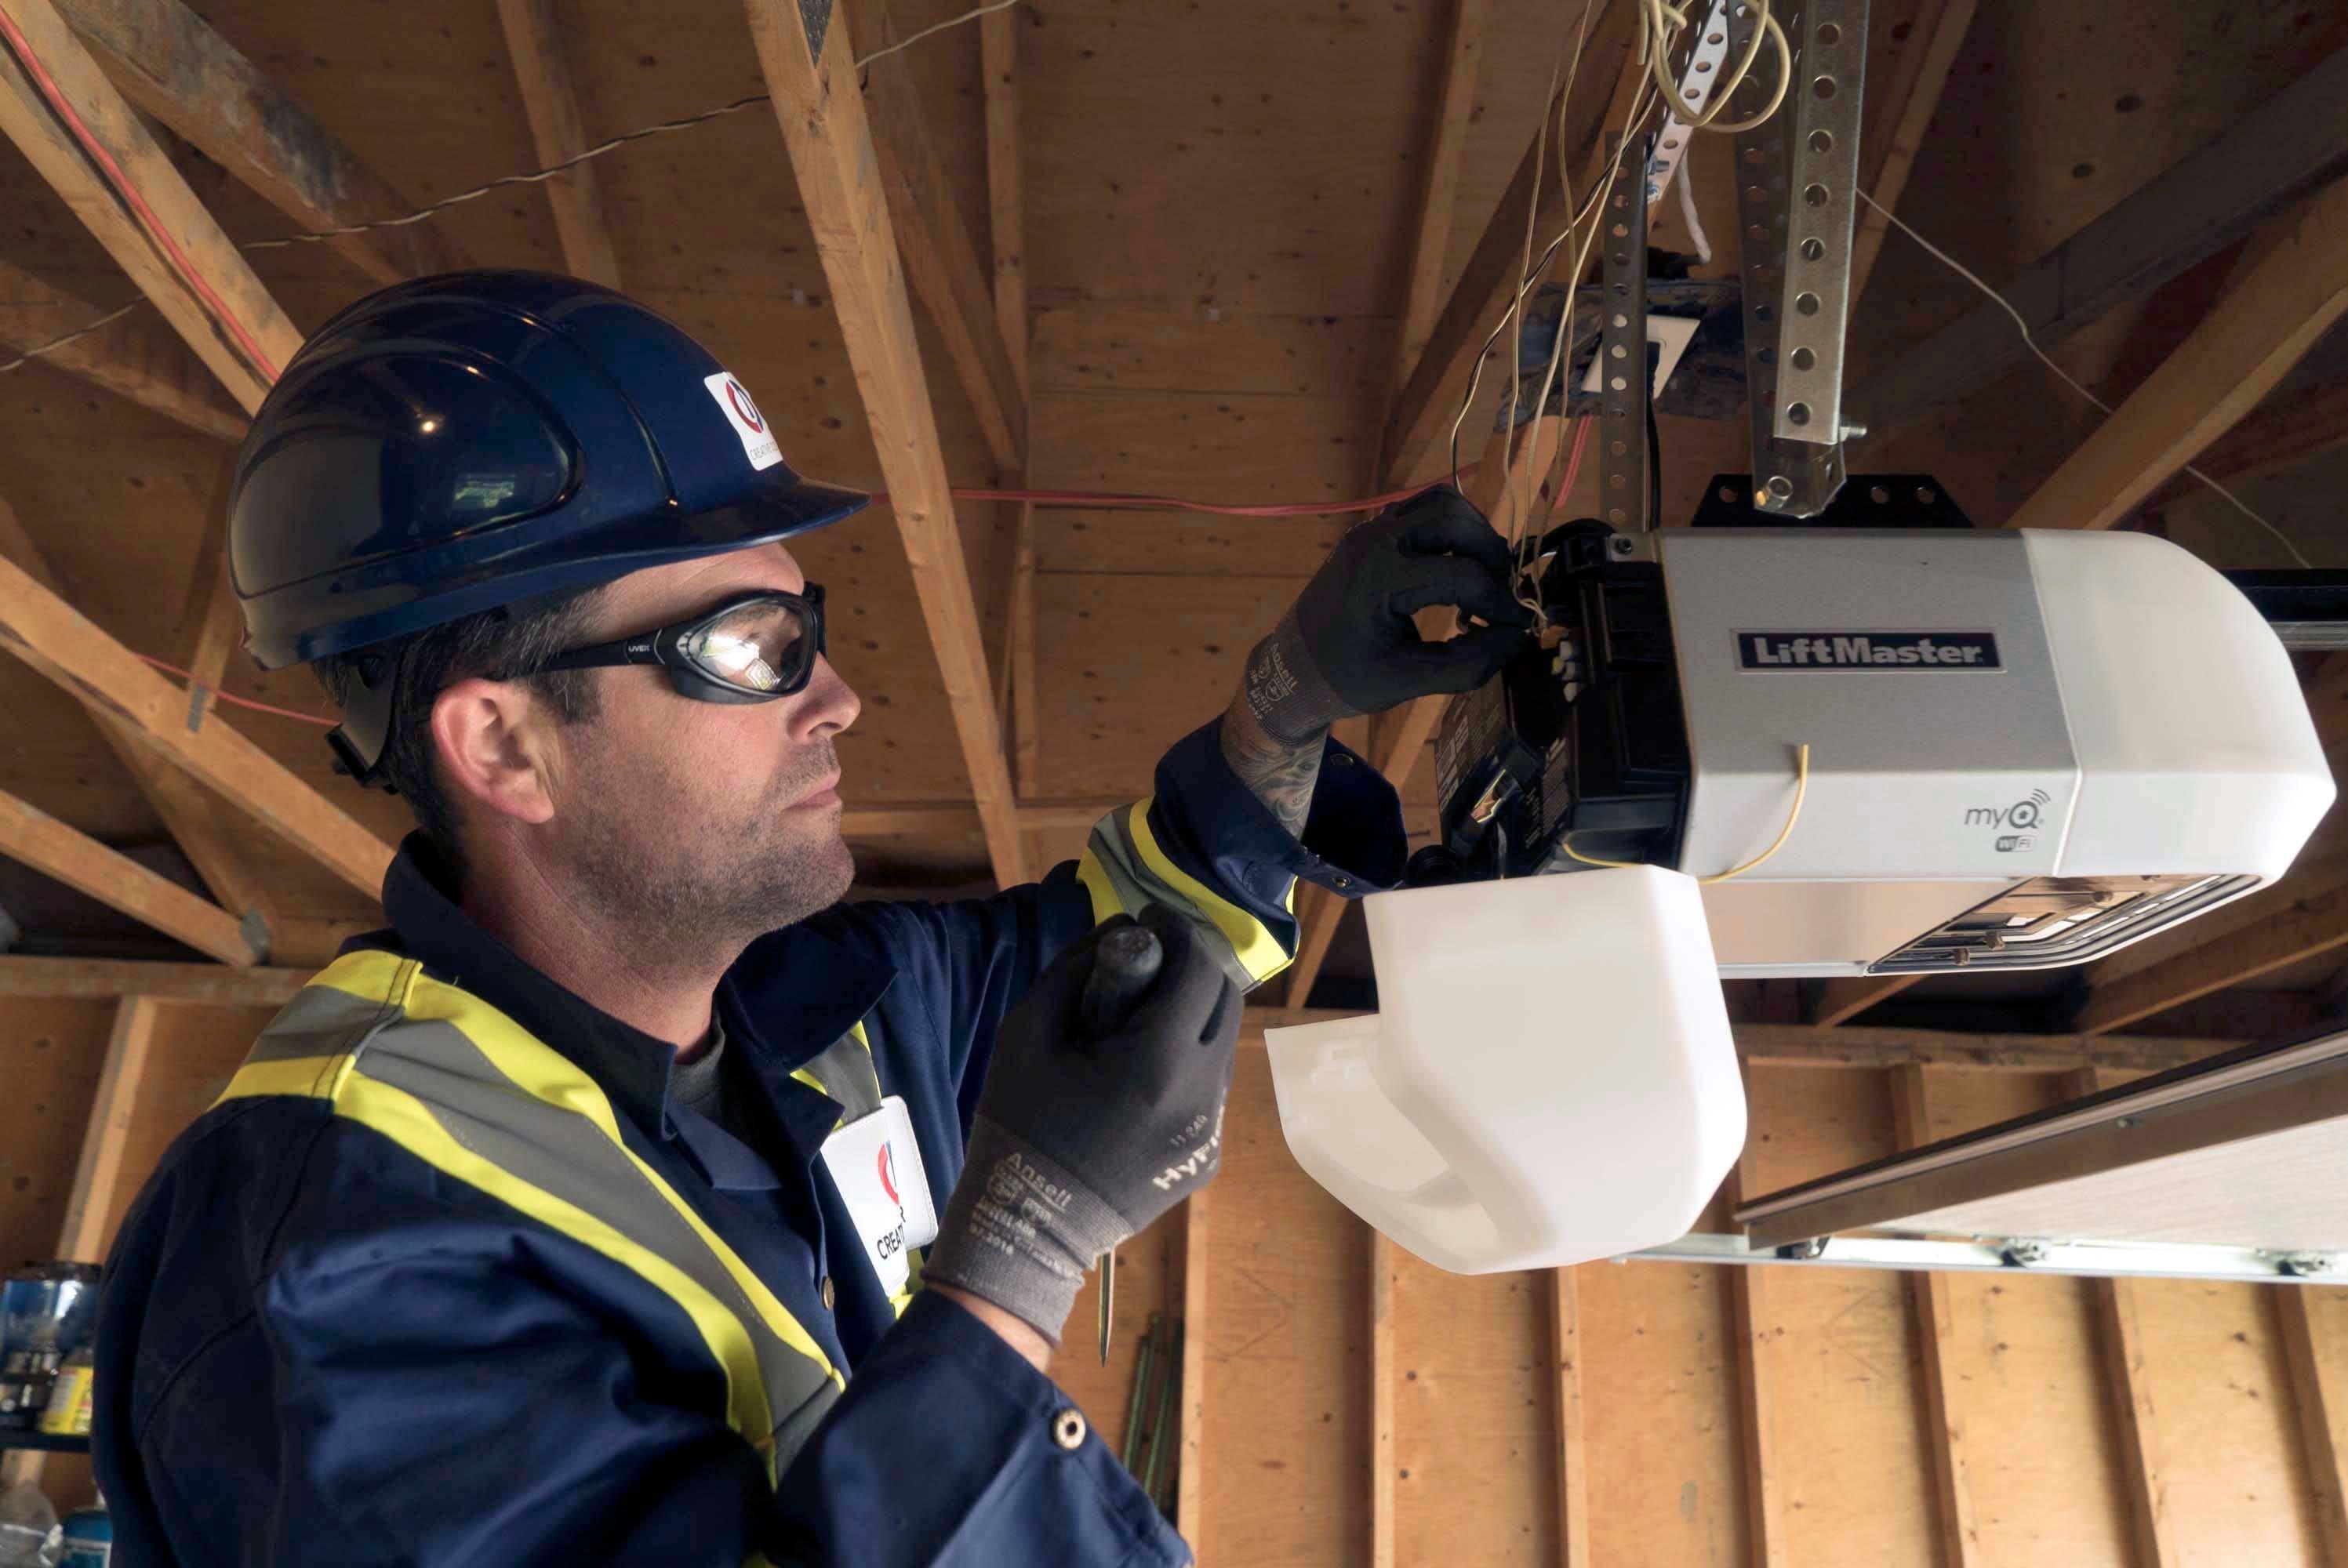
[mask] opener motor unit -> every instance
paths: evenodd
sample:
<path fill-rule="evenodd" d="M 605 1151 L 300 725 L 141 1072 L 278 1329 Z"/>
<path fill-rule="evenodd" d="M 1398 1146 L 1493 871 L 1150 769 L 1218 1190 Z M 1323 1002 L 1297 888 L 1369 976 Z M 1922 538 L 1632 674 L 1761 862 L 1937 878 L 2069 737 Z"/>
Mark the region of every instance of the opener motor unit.
<path fill-rule="evenodd" d="M 2335 790 L 2286 651 L 2252 605 L 2225 578 L 2165 540 L 2134 533 L 1744 528 L 1664 530 L 1652 560 L 1627 559 L 1611 529 L 1581 523 L 1549 535 L 1540 582 L 1553 628 L 1549 642 L 1450 707 L 1437 740 L 1441 845 L 1418 864 L 1423 881 L 1582 871 L 1564 845 L 1592 858 L 1669 866 L 1701 877 L 1741 865 L 1771 845 L 1794 807 L 1798 745 L 1810 746 L 1808 787 L 1796 828 L 1767 861 L 1701 892 L 1721 975 L 1753 978 L 2053 967 L 2085 961 L 2247 893 L 2285 870 L 2333 800 Z"/>

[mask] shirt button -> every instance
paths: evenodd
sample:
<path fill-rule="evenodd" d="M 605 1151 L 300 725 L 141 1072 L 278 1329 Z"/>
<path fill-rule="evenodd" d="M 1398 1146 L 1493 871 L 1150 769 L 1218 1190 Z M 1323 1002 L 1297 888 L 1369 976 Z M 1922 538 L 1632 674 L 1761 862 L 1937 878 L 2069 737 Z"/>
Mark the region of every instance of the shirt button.
<path fill-rule="evenodd" d="M 836 1294 L 832 1277 L 826 1274 L 820 1281 L 820 1297 L 823 1307 L 828 1311 L 834 1309 Z"/>
<path fill-rule="evenodd" d="M 1348 876 L 1341 875 L 1334 877 L 1334 886 L 1340 890 L 1349 888 L 1353 886 L 1353 879 Z"/>
<path fill-rule="evenodd" d="M 1340 766 L 1349 766 L 1353 764 L 1354 759 L 1351 755 L 1344 753 L 1338 753 L 1332 755 L 1329 759 L 1334 765 Z"/>
<path fill-rule="evenodd" d="M 1081 1446 L 1088 1430 L 1083 1413 L 1073 1408 L 1062 1409 L 1053 1419 L 1052 1433 L 1055 1441 L 1065 1450 L 1073 1451 Z"/>

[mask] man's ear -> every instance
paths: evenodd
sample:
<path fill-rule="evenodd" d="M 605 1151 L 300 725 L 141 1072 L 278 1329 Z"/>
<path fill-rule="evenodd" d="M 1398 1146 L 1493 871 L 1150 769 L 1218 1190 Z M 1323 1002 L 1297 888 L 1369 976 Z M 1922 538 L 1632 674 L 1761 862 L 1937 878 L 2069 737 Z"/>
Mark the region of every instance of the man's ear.
<path fill-rule="evenodd" d="M 438 761 L 450 792 L 487 810 L 520 823 L 542 825 L 554 815 L 555 805 L 546 746 L 546 715 L 525 682 L 469 678 L 447 686 L 434 699 L 429 725 Z"/>

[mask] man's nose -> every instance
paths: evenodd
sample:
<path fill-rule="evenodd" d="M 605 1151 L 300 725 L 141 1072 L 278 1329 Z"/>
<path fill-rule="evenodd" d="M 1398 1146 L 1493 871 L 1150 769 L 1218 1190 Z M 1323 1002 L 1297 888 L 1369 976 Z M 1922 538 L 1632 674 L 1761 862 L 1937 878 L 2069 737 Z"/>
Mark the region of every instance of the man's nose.
<path fill-rule="evenodd" d="M 795 709 L 789 721 L 792 739 L 803 742 L 827 738 L 849 728 L 860 713 L 860 701 L 824 655 L 818 656 L 808 687 L 794 699 Z"/>

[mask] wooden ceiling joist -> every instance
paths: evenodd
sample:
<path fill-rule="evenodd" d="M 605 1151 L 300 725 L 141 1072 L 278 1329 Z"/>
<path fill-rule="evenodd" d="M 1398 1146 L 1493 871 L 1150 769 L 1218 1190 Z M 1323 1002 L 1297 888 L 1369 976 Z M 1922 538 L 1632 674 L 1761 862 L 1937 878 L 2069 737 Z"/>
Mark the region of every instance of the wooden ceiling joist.
<path fill-rule="evenodd" d="M 256 963 L 263 949 L 239 917 L 14 796 L 0 792 L 0 852 L 226 964 L 242 967 Z"/>
<path fill-rule="evenodd" d="M 1441 285 L 1468 128 L 1471 122 L 1491 0 L 1451 0 L 1446 49 L 1422 165 L 1416 227 L 1408 266 L 1404 303 L 1398 319 L 1394 393 L 1400 395 L 1432 334 L 1443 299 Z"/>
<path fill-rule="evenodd" d="M 14 141 L 248 414 L 257 410 L 274 375 L 297 350 L 303 338 L 186 183 L 137 113 L 78 42 L 51 0 L 0 0 L 0 10 L 57 96 L 55 103 L 18 64 L 15 40 L 0 52 L 0 132 Z M 94 152 L 73 135 L 60 117 L 70 114 L 94 143 Z"/>
<path fill-rule="evenodd" d="M 1807 1009 L 1807 1021 L 1813 1028 L 1834 1028 L 1845 1025 L 1879 1003 L 1902 992 L 1923 978 L 1921 974 L 1843 977 L 1826 980 Z"/>
<path fill-rule="evenodd" d="M 2108 1035 L 1982 1034 L 1921 1030 L 1852 1027 L 1826 1031 L 1809 1026 L 1741 1023 L 1732 1026 L 1741 1058 L 1751 1067 L 1893 1069 L 1912 1063 L 1957 1071 L 2061 1072 L 2096 1068 L 2139 1073 L 2165 1071 L 2205 1059 L 2243 1042 L 2228 1040 Z"/>
<path fill-rule="evenodd" d="M 2348 310 L 2348 272 L 2339 261 L 2348 251 L 2348 179 L 2327 188 L 2259 231 L 2251 242 L 2256 260 L 2189 335 L 2008 520 L 2013 528 L 2106 528 L 2127 518 L 2150 495 L 2259 404 Z"/>
<path fill-rule="evenodd" d="M 1983 1561 L 1981 1533 L 1972 1497 L 1970 1431 L 1964 1418 L 1965 1377 L 1957 1348 L 1958 1318 L 1948 1274 L 1921 1271 L 1908 1273 L 1905 1281 L 1921 1350 L 1921 1366 L 1927 1453 L 1934 1483 L 1936 1512 L 1942 1568 L 1974 1568 Z M 1910 1151 L 1932 1142 L 1925 1068 L 1911 1063 L 1894 1070 L 1890 1078 L 1895 1136 L 1900 1148 Z"/>
<path fill-rule="evenodd" d="M 85 702 L 110 712 L 139 743 L 158 752 L 369 897 L 377 897 L 393 849 L 227 723 L 216 718 L 194 732 L 187 727 L 188 694 L 149 669 L 134 653 L 12 562 L 0 558 L 0 643 Z"/>
<path fill-rule="evenodd" d="M 58 999 L 95 999 L 130 996 L 217 1006 L 275 1007 L 290 999 L 311 976 L 308 969 L 19 956 L 0 956 L 0 998 L 36 998 Z"/>
<path fill-rule="evenodd" d="M 2292 199 L 2348 169 L 2348 51 L 2331 56 L 2073 235 L 2000 289 L 2045 350 L 2123 303 L 2144 296 L 2250 231 Z M 1985 299 L 1875 375 L 1849 389 L 1845 405 L 1880 438 L 1993 382 L 2031 357 L 2002 308 Z"/>
<path fill-rule="evenodd" d="M 1880 90 L 1870 84 L 1865 95 L 1861 155 L 1863 187 L 1883 209 L 1896 210 L 1915 159 L 1923 146 L 1950 74 L 1974 15 L 1977 0 L 1920 0 L 1906 41 Z M 1889 221 L 1873 207 L 1861 207 L 1854 232 L 1848 298 L 1853 314 L 1889 233 Z"/>
<path fill-rule="evenodd" d="M 249 423 L 243 413 L 228 399 L 206 367 L 176 338 L 137 317 L 114 322 L 88 335 L 42 353 L 36 363 L 102 388 L 202 434 L 232 443 L 241 441 Z M 0 261 L 0 360 L 40 348 L 98 318 L 104 312 Z"/>
<path fill-rule="evenodd" d="M 537 155 L 542 165 L 551 166 L 585 151 L 588 146 L 576 89 L 555 14 L 555 0 L 498 0 L 498 8 Z M 620 271 L 593 166 L 583 163 L 541 183 L 551 208 L 566 268 L 572 275 L 615 289 L 621 287 Z"/>
<path fill-rule="evenodd" d="M 1638 6 L 1605 6 L 1591 22 L 1562 136 L 1558 136 L 1553 105 L 1545 108 L 1537 133 L 1459 276 L 1388 419 L 1382 456 L 1383 476 L 1391 485 L 1406 483 L 1457 416 L 1479 353 L 1513 297 L 1525 260 L 1528 209 L 1531 207 L 1534 258 L 1564 226 L 1567 206 L 1555 172 L 1564 158 L 1577 191 L 1596 190 L 1611 155 L 1606 139 L 1625 119 L 1624 90 L 1633 89 L 1645 67 L 1637 56 L 1641 33 Z M 1598 90 L 1607 83 L 1619 84 L 1615 92 Z"/>
<path fill-rule="evenodd" d="M 1025 323 L 997 320 L 993 282 L 963 223 L 931 136 L 919 88 L 903 51 L 873 59 L 866 73 L 870 134 L 904 277 L 922 301 L 970 400 L 996 466 L 1006 470 L 1025 469 L 1026 415 L 1021 378 L 1005 339 Z M 896 42 L 899 36 L 883 0 L 850 0 L 845 8 L 858 36 L 876 49 Z"/>
<path fill-rule="evenodd" d="M 57 0 L 57 10 L 129 97 L 310 232 L 404 217 L 416 206 L 358 158 L 180 0 Z M 464 258 L 426 221 L 328 241 L 373 281 L 386 284 L 460 266 Z"/>
<path fill-rule="evenodd" d="M 2295 466 L 2318 455 L 2348 446 L 2348 374 L 2300 388 L 2288 380 L 2203 452 L 2195 465 L 2212 478 L 2230 487 Z M 2199 481 L 2180 471 L 2146 498 L 2145 507 L 2157 507 L 2200 490 Z"/>
<path fill-rule="evenodd" d="M 214 802 L 193 780 L 149 750 L 103 703 L 84 702 L 101 734 L 221 905 L 240 917 L 265 952 L 280 918 L 257 871 L 231 840 Z M 4 496 L 0 497 L 0 557 L 13 561 L 52 594 L 60 591 L 59 581 Z"/>
<path fill-rule="evenodd" d="M 811 38 L 808 14 L 791 0 L 747 0 L 747 12 L 805 210 L 820 253 L 949 703 L 996 878 L 1005 888 L 1026 881 L 1025 856 L 983 642 L 932 406 L 922 374 L 888 198 L 856 77 L 846 17 L 831 13 Z"/>

